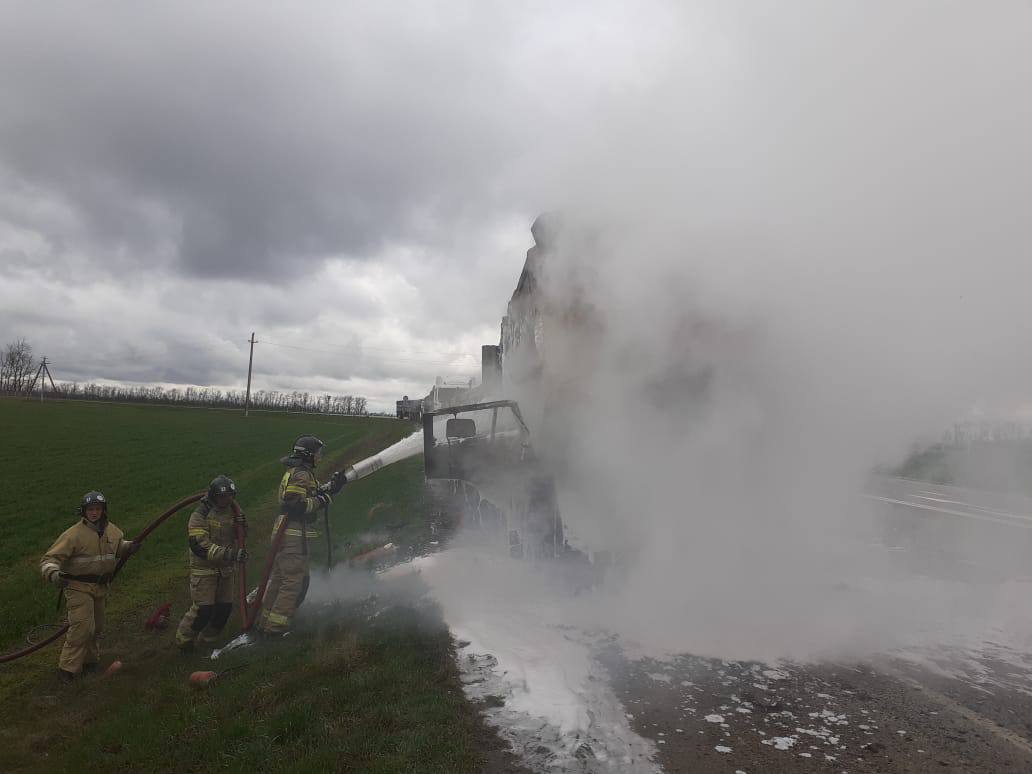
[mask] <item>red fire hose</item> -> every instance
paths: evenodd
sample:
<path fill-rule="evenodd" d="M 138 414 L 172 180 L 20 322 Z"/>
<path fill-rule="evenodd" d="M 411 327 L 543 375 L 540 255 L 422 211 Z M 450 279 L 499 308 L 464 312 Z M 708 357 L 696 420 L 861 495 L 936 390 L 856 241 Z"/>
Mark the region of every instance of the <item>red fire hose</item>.
<path fill-rule="evenodd" d="M 202 499 L 208 492 L 203 491 L 187 497 L 179 501 L 165 511 L 147 526 L 132 542 L 137 544 L 141 543 L 159 526 L 170 517 L 181 509 Z M 128 554 L 120 559 L 112 575 L 112 581 L 118 574 L 129 558 Z"/>
<path fill-rule="evenodd" d="M 66 623 L 50 636 L 41 641 L 21 650 L 11 653 L 0 655 L 0 663 L 6 663 L 28 655 L 37 651 L 56 640 L 66 633 L 70 625 Z"/>
<path fill-rule="evenodd" d="M 262 606 L 276 556 L 279 552 L 289 519 L 283 518 L 273 537 L 271 548 L 266 561 L 261 583 L 258 588 L 258 594 L 253 604 L 248 605 L 246 597 L 247 593 L 246 564 L 239 568 L 238 587 L 238 599 L 241 621 L 241 631 L 246 632 L 251 629 Z M 140 544 L 159 526 L 176 512 L 202 499 L 207 492 L 199 492 L 177 502 L 152 521 L 132 542 Z M 0 663 L 7 663 L 31 654 L 54 642 L 68 631 L 70 625 L 66 623 L 45 639 L 26 648 L 10 653 L 0 655 Z M 243 525 L 238 523 L 235 528 L 238 547 L 245 548 L 245 535 Z M 118 575 L 130 556 L 122 556 L 112 574 L 112 581 Z M 232 505 L 235 516 L 241 514 L 240 508 L 234 499 Z"/>
<path fill-rule="evenodd" d="M 288 523 L 288 519 L 283 516 L 279 526 L 273 536 L 271 548 L 266 560 L 263 576 L 258 588 L 258 593 L 253 605 L 249 606 L 246 601 L 246 580 L 243 572 L 241 572 L 239 593 L 240 597 L 241 625 L 242 632 L 248 632 L 255 622 L 262 606 L 276 556 L 279 552 Z M 238 527 L 237 537 L 243 547 L 242 528 Z"/>
<path fill-rule="evenodd" d="M 246 598 L 247 592 L 246 569 L 246 562 L 242 562 L 238 570 L 238 600 L 241 622 L 241 630 L 246 632 L 248 617 L 248 611 Z M 239 518 L 242 513 L 235 499 L 232 502 L 232 510 L 236 518 L 235 531 L 237 546 L 241 549 L 245 548 L 246 533 L 244 527 Z"/>
<path fill-rule="evenodd" d="M 161 514 L 144 529 L 132 542 L 137 544 L 141 543 L 161 524 L 179 510 L 198 501 L 205 496 L 206 492 L 200 492 L 179 501 Z M 0 663 L 10 662 L 35 652 L 55 641 L 67 632 L 70 625 L 66 623 L 53 634 L 41 641 L 21 650 L 6 654 L 0 655 Z M 127 554 L 121 558 L 112 574 L 112 582 L 129 558 Z"/>

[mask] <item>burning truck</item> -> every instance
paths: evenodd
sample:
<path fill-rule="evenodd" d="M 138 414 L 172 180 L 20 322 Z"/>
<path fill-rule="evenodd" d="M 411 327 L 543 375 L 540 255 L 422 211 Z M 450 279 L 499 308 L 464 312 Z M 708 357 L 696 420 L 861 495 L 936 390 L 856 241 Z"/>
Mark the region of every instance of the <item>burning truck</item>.
<path fill-rule="evenodd" d="M 562 460 L 561 436 L 548 432 L 548 414 L 569 401 L 576 388 L 563 370 L 549 369 L 550 359 L 562 354 L 549 349 L 545 341 L 569 340 L 568 336 L 549 336 L 549 332 L 574 330 L 581 343 L 592 335 L 591 315 L 576 304 L 559 311 L 545 299 L 540 269 L 555 229 L 554 220 L 541 215 L 531 227 L 535 239 L 501 325 L 500 344 L 482 347 L 482 384 L 474 393 L 481 401 L 423 413 L 424 464 L 427 484 L 440 509 L 458 516 L 464 524 L 504 536 L 512 556 L 528 558 L 555 558 L 569 552 L 557 498 L 556 475 Z"/>
<path fill-rule="evenodd" d="M 464 526 L 473 526 L 493 535 L 504 535 L 511 555 L 520 558 L 555 558 L 566 550 L 564 534 L 556 498 L 554 478 L 535 452 L 530 442 L 530 431 L 515 400 L 499 400 L 453 407 L 423 414 L 424 464 L 427 484 L 441 509 L 459 515 Z"/>
<path fill-rule="evenodd" d="M 633 524 L 608 526 L 604 535 L 594 523 L 593 482 L 607 464 L 604 449 L 617 437 L 633 438 L 635 433 L 661 433 L 688 440 L 709 421 L 715 407 L 715 384 L 723 376 L 749 385 L 757 376 L 748 372 L 759 332 L 730 324 L 689 301 L 694 289 L 672 288 L 674 323 L 645 342 L 639 332 L 621 330 L 619 318 L 600 289 L 620 284 L 604 274 L 623 271 L 619 234 L 543 214 L 532 225 L 533 242 L 501 323 L 499 344 L 482 346 L 482 383 L 462 405 L 434 410 L 423 418 L 426 481 L 447 510 L 477 524 L 497 526 L 506 535 L 514 555 L 551 556 L 570 552 L 570 543 L 608 561 L 611 552 L 634 551 Z M 614 383 L 624 386 L 619 398 L 635 408 L 624 415 L 605 414 L 617 398 L 598 393 Z"/>

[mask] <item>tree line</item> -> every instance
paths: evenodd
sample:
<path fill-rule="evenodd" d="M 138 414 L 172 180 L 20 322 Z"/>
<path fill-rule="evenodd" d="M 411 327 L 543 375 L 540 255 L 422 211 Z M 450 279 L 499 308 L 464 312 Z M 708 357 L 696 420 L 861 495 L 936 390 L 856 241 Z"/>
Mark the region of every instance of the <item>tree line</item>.
<path fill-rule="evenodd" d="M 4 350 L 0 362 L 0 392 L 8 394 L 15 394 L 28 388 L 38 364 L 33 363 L 32 348 L 23 338 L 7 345 Z"/>
<path fill-rule="evenodd" d="M 192 386 L 167 388 L 160 386 L 57 382 L 57 397 L 80 400 L 239 409 L 243 409 L 245 404 L 245 391 Z M 367 400 L 364 396 L 319 394 L 298 391 L 259 390 L 251 393 L 250 405 L 252 409 L 262 410 L 357 415 L 367 415 Z M 30 386 L 39 363 L 33 363 L 32 348 L 23 338 L 6 346 L 0 361 L 0 394 L 12 396 L 23 394 Z M 48 394 L 53 394 L 49 384 L 44 386 Z"/>

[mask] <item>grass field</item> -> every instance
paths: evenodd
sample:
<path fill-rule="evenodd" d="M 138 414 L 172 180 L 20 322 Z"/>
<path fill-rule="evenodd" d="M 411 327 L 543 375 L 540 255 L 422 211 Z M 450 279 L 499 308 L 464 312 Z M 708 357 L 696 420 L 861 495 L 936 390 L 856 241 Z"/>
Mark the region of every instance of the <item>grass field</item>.
<path fill-rule="evenodd" d="M 257 771 L 478 771 L 485 753 L 498 757 L 498 743 L 461 696 L 448 631 L 434 610 L 389 606 L 370 616 L 366 600 L 299 617 L 292 638 L 242 652 L 246 666 L 207 692 L 189 689 L 188 673 L 212 666 L 202 655 L 181 656 L 172 645 L 172 629 L 187 604 L 185 510 L 152 535 L 112 588 L 102 664 L 117 656 L 126 667 L 114 678 L 87 678 L 74 686 L 60 686 L 54 675 L 57 644 L 31 657 L 0 666 L 0 771 L 26 770 Z M 110 519 L 132 536 L 169 504 L 202 488 L 220 471 L 234 477 L 241 491 L 239 501 L 250 518 L 251 579 L 258 577 L 276 508 L 275 490 L 283 470 L 278 461 L 298 433 L 317 433 L 327 444 L 325 471 L 362 458 L 410 433 L 413 426 L 390 420 L 264 414 L 244 419 L 239 413 L 182 408 L 0 401 L 0 423 L 5 441 L 0 450 L 5 498 L 0 503 L 0 526 L 4 531 L 4 583 L 0 588 L 0 650 L 16 650 L 32 626 L 56 622 L 55 592 L 39 580 L 38 559 L 56 536 L 76 519 L 73 512 L 81 493 L 97 487 L 110 498 Z M 421 458 L 402 461 L 346 488 L 331 513 L 336 553 L 342 560 L 387 539 L 408 547 L 430 539 L 422 487 Z M 173 602 L 173 627 L 160 634 L 144 633 L 141 623 L 160 602 Z M 313 548 L 313 565 L 325 561 L 322 539 Z M 236 615 L 227 628 L 227 639 L 236 633 Z"/>

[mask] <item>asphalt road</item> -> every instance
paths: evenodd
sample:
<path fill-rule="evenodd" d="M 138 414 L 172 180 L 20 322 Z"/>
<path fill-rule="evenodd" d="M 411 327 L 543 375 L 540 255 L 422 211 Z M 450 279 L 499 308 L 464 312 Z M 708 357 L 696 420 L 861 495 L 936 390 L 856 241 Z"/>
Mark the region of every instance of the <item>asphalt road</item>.
<path fill-rule="evenodd" d="M 656 762 L 667 772 L 959 772 L 1032 772 L 1032 635 L 1024 642 L 1003 626 L 985 632 L 984 640 L 887 651 L 862 662 L 769 665 L 685 656 L 660 662 L 626 660 L 616 649 L 604 656 L 616 690 L 635 731 L 656 743 Z M 989 599 L 1032 596 L 1032 499 L 891 478 L 874 480 L 864 498 L 869 502 L 875 546 L 891 557 L 895 573 L 951 588 L 975 588 Z"/>
<path fill-rule="evenodd" d="M 548 566 L 491 561 L 476 551 L 450 551 L 444 560 L 427 564 L 423 571 L 450 624 L 460 628 L 460 664 L 466 689 L 527 768 L 541 772 L 765 772 L 1032 772 L 1032 500 L 1027 498 L 891 478 L 873 479 L 849 522 L 860 572 L 822 579 L 828 593 L 814 594 L 812 617 L 820 621 L 844 609 L 877 613 L 878 637 L 853 651 L 864 655 L 775 664 L 705 658 L 693 653 L 660 659 L 642 657 L 616 634 L 579 629 L 568 624 L 561 600 L 542 606 L 550 590 L 537 589 Z M 574 738 L 534 712 L 552 703 L 576 715 Z M 476 577 L 483 594 L 470 596 L 468 578 Z M 530 589 L 526 596 L 509 594 L 512 588 Z M 481 595 L 486 601 L 483 610 L 473 604 Z M 885 625 L 884 607 L 894 610 Z"/>

